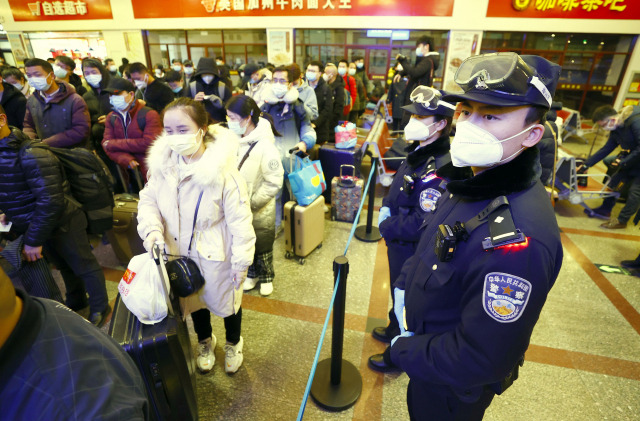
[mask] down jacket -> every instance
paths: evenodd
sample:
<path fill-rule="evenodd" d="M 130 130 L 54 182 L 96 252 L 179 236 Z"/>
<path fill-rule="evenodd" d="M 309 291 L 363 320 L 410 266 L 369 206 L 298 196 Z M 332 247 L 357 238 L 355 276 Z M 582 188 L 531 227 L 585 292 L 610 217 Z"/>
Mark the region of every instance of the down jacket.
<path fill-rule="evenodd" d="M 154 230 L 163 233 L 167 254 L 186 256 L 189 248 L 194 215 L 199 194 L 203 192 L 194 232 L 190 258 L 197 263 L 205 280 L 205 286 L 197 293 L 180 301 L 184 315 L 205 307 L 218 316 L 225 317 L 236 313 L 240 307 L 243 292 L 241 285 L 235 290 L 231 277 L 231 270 L 246 270 L 253 263 L 255 238 L 252 222 L 252 216 L 245 182 L 237 170 L 238 137 L 230 131 L 218 125 L 211 125 L 205 140 L 206 150 L 200 159 L 188 166 L 189 174 L 181 179 L 180 174 L 187 166 L 178 162 L 183 158 L 169 148 L 166 134 L 159 137 L 150 149 L 147 161 L 149 172 L 149 181 L 141 192 L 138 210 L 138 233 L 143 240 Z"/>
<path fill-rule="evenodd" d="M 146 179 L 148 169 L 145 161 L 147 152 L 154 141 L 162 132 L 160 118 L 157 112 L 153 109 L 149 109 L 145 117 L 145 125 L 144 130 L 140 130 L 137 117 L 138 112 L 144 107 L 140 100 L 136 100 L 136 104 L 127 111 L 128 115 L 126 123 L 121 113 L 114 111 L 108 114 L 106 119 L 104 136 L 102 142 L 102 147 L 109 158 L 123 168 L 128 168 L 130 162 L 134 159 L 140 164 L 140 169 L 144 179 Z"/>
<path fill-rule="evenodd" d="M 27 108 L 24 123 L 24 133 L 32 139 L 38 138 L 50 146 L 67 148 L 74 147 L 88 147 L 90 134 L 90 118 L 87 106 L 81 96 L 76 93 L 74 87 L 62 81 L 57 81 L 60 90 L 55 93 L 50 101 L 46 103 L 40 92 L 36 91 L 27 101 Z"/>
<path fill-rule="evenodd" d="M 238 166 L 252 144 L 255 144 L 241 168 L 240 173 L 246 181 L 253 217 L 253 225 L 256 235 L 256 253 L 264 253 L 273 250 L 273 243 L 275 239 L 275 197 L 282 186 L 284 171 L 280 161 L 280 156 L 275 144 L 275 139 L 270 124 L 266 119 L 260 118 L 257 126 L 252 132 L 240 139 L 240 147 L 238 151 Z"/>
<path fill-rule="evenodd" d="M 30 144 L 38 142 L 32 140 L 17 128 L 12 128 L 11 134 L 0 141 L 0 212 L 5 213 L 8 220 L 13 223 L 11 233 L 24 234 L 24 243 L 33 247 L 40 246 L 51 237 L 55 230 L 65 226 L 73 213 L 80 209 L 70 197 L 69 187 L 63 175 L 61 166 L 53 154 L 45 148 L 28 148 Z"/>
<path fill-rule="evenodd" d="M 267 68 L 259 70 L 259 74 L 261 75 L 261 80 L 257 83 L 247 83 L 245 91 L 245 94 L 253 99 L 259 107 L 263 106 L 265 97 L 271 92 L 271 84 L 272 74 Z"/>
<path fill-rule="evenodd" d="M 3 87 L 2 96 L 0 100 L 0 103 L 4 109 L 9 125 L 14 126 L 22 130 L 25 116 L 27 99 L 21 92 L 12 85 L 5 82 L 1 82 Z"/>

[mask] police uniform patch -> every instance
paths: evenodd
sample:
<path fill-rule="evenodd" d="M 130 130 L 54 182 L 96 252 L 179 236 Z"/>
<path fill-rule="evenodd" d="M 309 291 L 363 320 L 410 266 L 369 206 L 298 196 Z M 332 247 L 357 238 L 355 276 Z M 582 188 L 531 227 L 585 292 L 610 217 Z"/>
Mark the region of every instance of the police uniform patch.
<path fill-rule="evenodd" d="M 269 161 L 268 166 L 270 170 L 275 170 L 279 168 L 280 164 L 279 160 L 273 159 Z"/>
<path fill-rule="evenodd" d="M 486 274 L 483 290 L 483 306 L 486 313 L 495 320 L 502 323 L 508 323 L 516 321 L 524 311 L 531 293 L 531 283 L 524 279 L 510 274 L 495 272 Z"/>
<path fill-rule="evenodd" d="M 420 194 L 419 201 L 421 209 L 425 212 L 432 212 L 435 210 L 436 204 L 442 193 L 437 190 L 432 188 L 424 189 Z"/>

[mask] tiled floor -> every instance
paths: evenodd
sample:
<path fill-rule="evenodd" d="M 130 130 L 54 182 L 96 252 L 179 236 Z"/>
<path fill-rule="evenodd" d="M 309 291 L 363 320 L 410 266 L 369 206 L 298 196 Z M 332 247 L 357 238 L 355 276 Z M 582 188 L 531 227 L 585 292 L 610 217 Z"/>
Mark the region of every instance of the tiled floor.
<path fill-rule="evenodd" d="M 587 218 L 580 206 L 559 200 L 556 207 L 565 253 L 563 267 L 535 329 L 525 363 L 515 384 L 493 402 L 486 415 L 486 420 L 639 420 L 640 414 L 640 279 L 632 276 L 600 272 L 594 264 L 618 265 L 620 260 L 635 258 L 640 250 L 640 234 L 635 226 L 611 232 L 598 228 L 601 221 Z M 343 253 L 350 229 L 350 224 L 326 221 L 324 246 L 311 255 L 304 266 L 284 258 L 282 235 L 275 243 L 276 274 L 274 294 L 264 299 L 254 290 L 245 295 L 243 306 L 244 364 L 237 374 L 229 376 L 224 373 L 222 346 L 216 348 L 217 365 L 211 373 L 198 376 L 198 397 L 201 420 L 293 420 L 297 416 L 332 292 L 332 260 Z M 323 412 L 310 398 L 303 418 L 309 420 L 408 420 L 405 397 L 408 378 L 403 374 L 382 375 L 367 369 L 367 357 L 384 349 L 369 333 L 372 328 L 385 323 L 389 297 L 385 243 L 364 243 L 354 239 L 348 251 L 350 266 L 348 282 L 343 357 L 359 368 L 363 381 L 362 395 L 354 407 L 339 413 Z M 96 252 L 107 273 L 110 298 L 115 298 L 117 282 L 122 272 L 108 246 L 98 246 Z M 588 145 L 573 142 L 562 145 L 564 149 L 574 154 L 588 153 Z M 321 354 L 321 360 L 329 357 L 331 345 L 330 327 Z M 222 320 L 213 318 L 214 333 L 224 339 Z"/>

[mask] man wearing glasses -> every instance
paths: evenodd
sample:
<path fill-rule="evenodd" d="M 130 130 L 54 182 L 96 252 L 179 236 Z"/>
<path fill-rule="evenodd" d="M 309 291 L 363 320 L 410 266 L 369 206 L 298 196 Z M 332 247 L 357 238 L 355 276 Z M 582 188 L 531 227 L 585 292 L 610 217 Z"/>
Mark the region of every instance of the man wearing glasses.
<path fill-rule="evenodd" d="M 536 145 L 544 133 L 543 119 L 551 104 L 561 67 L 537 56 L 519 56 L 514 53 L 494 53 L 467 58 L 458 69 L 455 80 L 463 90 L 463 94 L 444 96 L 444 101 L 460 101 L 461 112 L 450 150 L 453 166 L 470 167 L 474 175 L 467 179 L 450 181 L 438 202 L 436 211 L 425 218 L 417 251 L 405 264 L 395 284 L 395 311 L 402 333 L 391 341 L 391 361 L 407 373 L 410 379 L 407 396 L 409 413 L 413 420 L 480 420 L 496 394 L 501 394 L 517 377 L 534 328 L 548 294 L 560 270 L 563 255 L 558 226 L 547 194 L 539 179 L 540 167 Z"/>

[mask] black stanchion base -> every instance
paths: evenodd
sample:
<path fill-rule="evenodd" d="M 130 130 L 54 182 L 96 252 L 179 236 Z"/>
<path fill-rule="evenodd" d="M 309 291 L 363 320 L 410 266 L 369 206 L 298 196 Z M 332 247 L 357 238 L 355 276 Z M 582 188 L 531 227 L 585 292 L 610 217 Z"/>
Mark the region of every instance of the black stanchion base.
<path fill-rule="evenodd" d="M 331 385 L 331 358 L 322 361 L 318 364 L 312 385 L 310 394 L 318 405 L 322 408 L 331 411 L 341 411 L 350 408 L 357 400 L 361 394 L 362 390 L 362 378 L 357 368 L 351 363 L 343 359 L 342 364 L 341 381 L 339 385 Z"/>
<path fill-rule="evenodd" d="M 355 237 L 360 240 L 366 242 L 376 242 L 383 238 L 382 237 L 378 228 L 379 227 L 371 226 L 371 232 L 367 233 L 367 225 L 361 225 L 356 228 L 355 233 Z"/>

